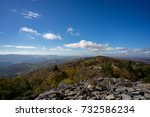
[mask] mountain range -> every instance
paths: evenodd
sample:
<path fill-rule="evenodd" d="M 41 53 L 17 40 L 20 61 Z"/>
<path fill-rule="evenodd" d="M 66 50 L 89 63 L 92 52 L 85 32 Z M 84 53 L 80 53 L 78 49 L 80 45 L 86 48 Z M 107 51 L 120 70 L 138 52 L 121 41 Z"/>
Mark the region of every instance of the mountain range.
<path fill-rule="evenodd" d="M 27 73 L 36 69 L 49 66 L 62 63 L 78 58 L 80 57 L 70 56 L 65 56 L 49 55 L 44 55 L 46 56 L 42 55 L 17 55 L 13 54 L 15 55 L 0 55 L 0 77 L 3 78 L 11 78 L 16 76 L 19 75 Z"/>
<path fill-rule="evenodd" d="M 34 99 L 40 94 L 46 91 L 57 87 L 64 86 L 67 84 L 71 84 L 78 83 L 83 80 L 85 81 L 90 79 L 90 81 L 95 78 L 101 78 L 99 77 L 110 78 L 114 78 L 127 79 L 133 81 L 131 82 L 138 81 L 149 83 L 150 81 L 150 64 L 144 63 L 139 61 L 127 60 L 118 58 L 106 57 L 102 56 L 88 57 L 65 57 L 55 56 L 58 58 L 53 58 L 54 56 L 48 60 L 44 60 L 49 58 L 45 58 L 41 61 L 35 57 L 38 62 L 32 62 L 34 63 L 28 62 L 27 64 L 27 61 L 33 60 L 34 56 L 29 57 L 19 56 L 15 58 L 16 55 L 12 55 L 14 59 L 10 60 L 11 56 L 9 54 L 9 59 L 5 60 L 2 60 L 5 62 L 9 62 L 13 60 L 15 60 L 14 64 L 6 67 L 1 68 L 0 73 L 1 76 L 0 81 L 0 99 Z M 21 61 L 20 57 L 25 57 Z M 39 56 L 40 60 L 43 56 Z M 7 56 L 3 56 L 4 58 Z M 51 56 L 47 56 L 45 57 L 49 57 Z M 26 63 L 24 62 L 22 61 L 26 61 Z"/>

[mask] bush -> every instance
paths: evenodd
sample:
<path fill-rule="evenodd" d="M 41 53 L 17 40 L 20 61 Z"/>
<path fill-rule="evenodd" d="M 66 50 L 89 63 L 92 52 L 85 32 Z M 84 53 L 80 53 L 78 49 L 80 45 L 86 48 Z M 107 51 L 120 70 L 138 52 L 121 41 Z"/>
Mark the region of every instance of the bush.
<path fill-rule="evenodd" d="M 53 69 L 53 71 L 58 71 L 59 70 L 57 65 L 55 65 Z"/>
<path fill-rule="evenodd" d="M 57 87 L 58 85 L 63 79 L 68 78 L 68 77 L 65 71 L 54 71 L 56 72 L 52 72 L 50 76 L 49 74 L 48 81 L 48 82 L 51 86 L 51 88 Z"/>
<path fill-rule="evenodd" d="M 68 78 L 66 80 L 65 78 L 62 82 L 66 84 L 73 84 L 75 82 L 74 79 Z"/>
<path fill-rule="evenodd" d="M 150 73 L 144 78 L 144 82 L 149 83 L 150 83 Z"/>
<path fill-rule="evenodd" d="M 126 66 L 125 66 L 127 71 L 132 72 L 133 72 L 132 62 L 130 61 L 129 61 Z"/>

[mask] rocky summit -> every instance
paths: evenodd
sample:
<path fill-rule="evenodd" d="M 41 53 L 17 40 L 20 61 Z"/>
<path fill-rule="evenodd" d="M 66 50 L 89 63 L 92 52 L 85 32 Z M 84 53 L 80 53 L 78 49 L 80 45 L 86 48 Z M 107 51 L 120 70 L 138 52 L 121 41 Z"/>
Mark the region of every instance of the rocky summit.
<path fill-rule="evenodd" d="M 36 99 L 37 100 L 149 100 L 150 98 L 150 84 L 147 84 L 140 81 L 131 81 L 127 79 L 115 78 L 91 78 L 93 79 L 83 80 L 78 83 L 76 83 L 68 85 L 61 83 L 58 87 L 45 92 L 39 95 Z"/>

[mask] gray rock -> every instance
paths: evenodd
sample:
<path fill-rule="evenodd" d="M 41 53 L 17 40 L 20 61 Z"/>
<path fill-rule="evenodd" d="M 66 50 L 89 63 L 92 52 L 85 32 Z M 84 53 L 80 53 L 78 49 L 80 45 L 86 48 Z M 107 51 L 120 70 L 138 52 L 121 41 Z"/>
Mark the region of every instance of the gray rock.
<path fill-rule="evenodd" d="M 96 100 L 96 97 L 92 97 L 88 100 Z"/>
<path fill-rule="evenodd" d="M 78 96 L 77 100 L 83 100 L 84 98 L 84 96 Z"/>
<path fill-rule="evenodd" d="M 146 93 L 150 93 L 150 90 L 145 88 L 143 88 L 140 90 Z"/>
<path fill-rule="evenodd" d="M 136 91 L 140 91 L 141 89 L 138 87 L 135 88 Z"/>
<path fill-rule="evenodd" d="M 150 99 L 150 93 L 144 93 L 144 97 L 147 97 L 145 98 Z"/>
<path fill-rule="evenodd" d="M 68 96 L 72 96 L 76 94 L 76 92 L 74 91 L 70 91 L 68 94 Z"/>
<path fill-rule="evenodd" d="M 119 93 L 123 93 L 127 91 L 127 88 L 125 87 L 118 87 L 115 91 Z"/>
<path fill-rule="evenodd" d="M 67 95 L 70 91 L 70 89 L 66 89 L 65 92 Z"/>
<path fill-rule="evenodd" d="M 121 94 L 123 100 L 131 100 L 132 99 L 131 96 L 130 96 L 126 94 Z"/>
<path fill-rule="evenodd" d="M 111 85 L 110 88 L 111 86 L 110 91 L 112 92 L 116 92 L 114 91 L 118 88 L 117 87 L 116 85 Z"/>
<path fill-rule="evenodd" d="M 141 93 L 139 91 L 135 91 L 135 92 L 130 93 L 133 95 L 139 95 Z"/>
<path fill-rule="evenodd" d="M 98 91 L 94 91 L 90 93 L 93 95 L 96 95 L 101 93 Z"/>
<path fill-rule="evenodd" d="M 121 100 L 121 98 L 117 98 L 114 100 Z"/>
<path fill-rule="evenodd" d="M 127 88 L 127 91 L 130 93 L 135 91 L 135 89 L 131 88 Z"/>
<path fill-rule="evenodd" d="M 57 97 L 57 94 L 55 93 L 49 95 L 50 98 L 54 98 Z"/>
<path fill-rule="evenodd" d="M 137 95 L 132 98 L 135 100 L 145 100 L 146 98 L 145 97 L 140 95 Z"/>
<path fill-rule="evenodd" d="M 95 95 L 96 99 L 98 100 L 102 100 L 102 98 L 100 94 L 96 94 L 98 95 Z"/>
<path fill-rule="evenodd" d="M 114 100 L 115 98 L 113 94 L 109 95 L 104 98 L 107 100 Z"/>
<path fill-rule="evenodd" d="M 104 78 L 97 78 L 98 83 L 99 82 L 104 80 Z"/>
<path fill-rule="evenodd" d="M 88 89 L 92 91 L 93 89 L 94 91 L 94 86 L 93 86 L 89 84 L 87 87 Z"/>
<path fill-rule="evenodd" d="M 36 100 L 45 98 L 46 97 L 52 93 L 55 93 L 54 90 L 49 90 L 51 91 L 47 91 L 39 95 L 36 99 Z"/>
<path fill-rule="evenodd" d="M 98 91 L 103 91 L 101 90 L 103 89 L 98 86 L 97 85 L 95 89 Z"/>
<path fill-rule="evenodd" d="M 137 82 L 133 82 L 129 80 L 123 80 L 119 78 L 92 78 L 94 79 L 89 79 L 80 81 L 80 83 L 71 84 L 67 85 L 62 83 L 61 85 L 61 82 L 58 88 L 56 88 L 52 89 L 41 94 L 36 98 L 34 96 L 34 99 L 41 100 L 103 100 L 119 100 L 121 99 L 126 100 L 130 100 L 132 99 L 137 100 L 141 100 L 150 99 L 150 86 L 149 84 L 145 84 L 138 81 Z M 92 80 L 97 83 L 94 85 L 92 85 L 91 82 Z"/>

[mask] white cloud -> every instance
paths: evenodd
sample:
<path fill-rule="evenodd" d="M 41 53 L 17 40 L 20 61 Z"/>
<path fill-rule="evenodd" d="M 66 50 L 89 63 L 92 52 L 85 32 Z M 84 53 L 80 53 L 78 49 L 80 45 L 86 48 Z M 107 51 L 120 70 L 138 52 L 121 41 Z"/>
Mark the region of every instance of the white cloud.
<path fill-rule="evenodd" d="M 62 39 L 60 35 L 58 35 L 51 33 L 45 33 L 44 35 L 43 33 L 43 37 L 44 39 L 53 40 L 57 39 L 61 40 Z"/>
<path fill-rule="evenodd" d="M 12 11 L 13 12 L 21 15 L 25 18 L 30 19 L 36 18 L 40 18 L 42 16 L 40 14 L 35 12 L 29 11 L 24 10 L 18 11 L 14 9 L 10 11 Z"/>
<path fill-rule="evenodd" d="M 72 49 L 65 48 L 61 46 L 57 46 L 54 48 L 50 48 L 50 51 L 64 51 L 62 52 L 67 51 L 71 51 Z"/>
<path fill-rule="evenodd" d="M 37 47 L 32 46 L 15 46 L 15 48 L 26 49 L 33 49 Z"/>
<path fill-rule="evenodd" d="M 98 44 L 91 41 L 81 40 L 81 41 L 77 43 L 67 44 L 63 45 L 66 47 L 75 48 L 83 48 L 88 49 L 92 51 L 97 51 L 102 50 L 100 51 L 105 50 L 109 47 L 108 46 L 107 44 Z"/>
<path fill-rule="evenodd" d="M 37 13 L 30 11 L 25 11 L 20 14 L 24 15 L 22 16 L 29 19 L 38 18 L 41 16 L 39 13 Z"/>
<path fill-rule="evenodd" d="M 22 27 L 20 30 L 21 32 L 32 33 L 36 35 L 40 35 L 41 34 L 36 31 L 36 30 L 26 27 Z"/>
<path fill-rule="evenodd" d="M 121 47 L 115 47 L 114 50 L 118 50 L 123 51 L 127 50 L 127 48 Z"/>
<path fill-rule="evenodd" d="M 128 48 L 120 47 L 113 47 L 115 48 L 111 47 L 106 48 L 107 51 L 126 51 L 127 49 Z"/>
<path fill-rule="evenodd" d="M 26 27 L 22 27 L 20 30 L 20 32 L 31 33 L 37 35 L 35 36 L 39 36 L 45 39 L 50 40 L 60 40 L 63 38 L 61 36 L 56 34 L 50 33 L 48 33 L 42 34 L 35 30 L 31 28 Z M 32 36 L 31 38 L 30 36 L 30 39 L 34 39 L 36 38 Z"/>
<path fill-rule="evenodd" d="M 39 53 L 32 51 L 28 51 L 22 50 L 24 51 L 20 50 L 12 50 L 11 51 L 9 50 L 10 51 L 6 50 L 1 51 L 0 49 L 0 54 L 3 55 L 13 54 L 26 55 L 39 55 L 37 54 L 42 55 L 44 53 L 40 53 L 38 52 Z"/>
<path fill-rule="evenodd" d="M 148 51 L 149 50 L 145 51 L 144 50 L 144 54 L 150 54 L 150 50 Z"/>
<path fill-rule="evenodd" d="M 24 49 L 33 49 L 37 47 L 31 46 L 22 46 L 10 45 L 1 45 L 4 47 L 11 48 Z"/>
<path fill-rule="evenodd" d="M 128 54 L 126 50 L 122 51 L 121 50 L 120 54 L 127 55 Z"/>
<path fill-rule="evenodd" d="M 68 29 L 67 27 L 67 31 L 70 35 L 75 36 L 79 36 L 81 34 L 79 32 L 75 32 L 73 28 L 71 27 L 69 27 Z"/>
<path fill-rule="evenodd" d="M 75 30 L 73 28 L 69 27 L 68 29 L 67 27 L 67 32 L 73 32 Z"/>
<path fill-rule="evenodd" d="M 143 49 L 141 48 L 134 48 L 132 49 L 128 49 L 120 51 L 120 54 L 128 55 L 132 56 L 136 56 L 134 55 L 139 56 L 143 56 L 147 55 L 150 56 L 150 48 Z"/>
<path fill-rule="evenodd" d="M 87 49 L 87 50 L 95 53 L 96 51 L 96 53 L 103 52 L 109 52 L 122 51 L 126 51 L 127 49 L 128 48 L 120 47 L 111 47 L 107 44 L 101 44 L 90 41 L 82 40 L 81 41 L 76 43 L 67 44 L 63 45 L 66 47 L 73 48 L 78 48 Z"/>
<path fill-rule="evenodd" d="M 135 49 L 131 49 L 126 52 L 129 54 L 150 54 L 150 48 L 145 49 L 137 48 L 133 48 Z"/>

